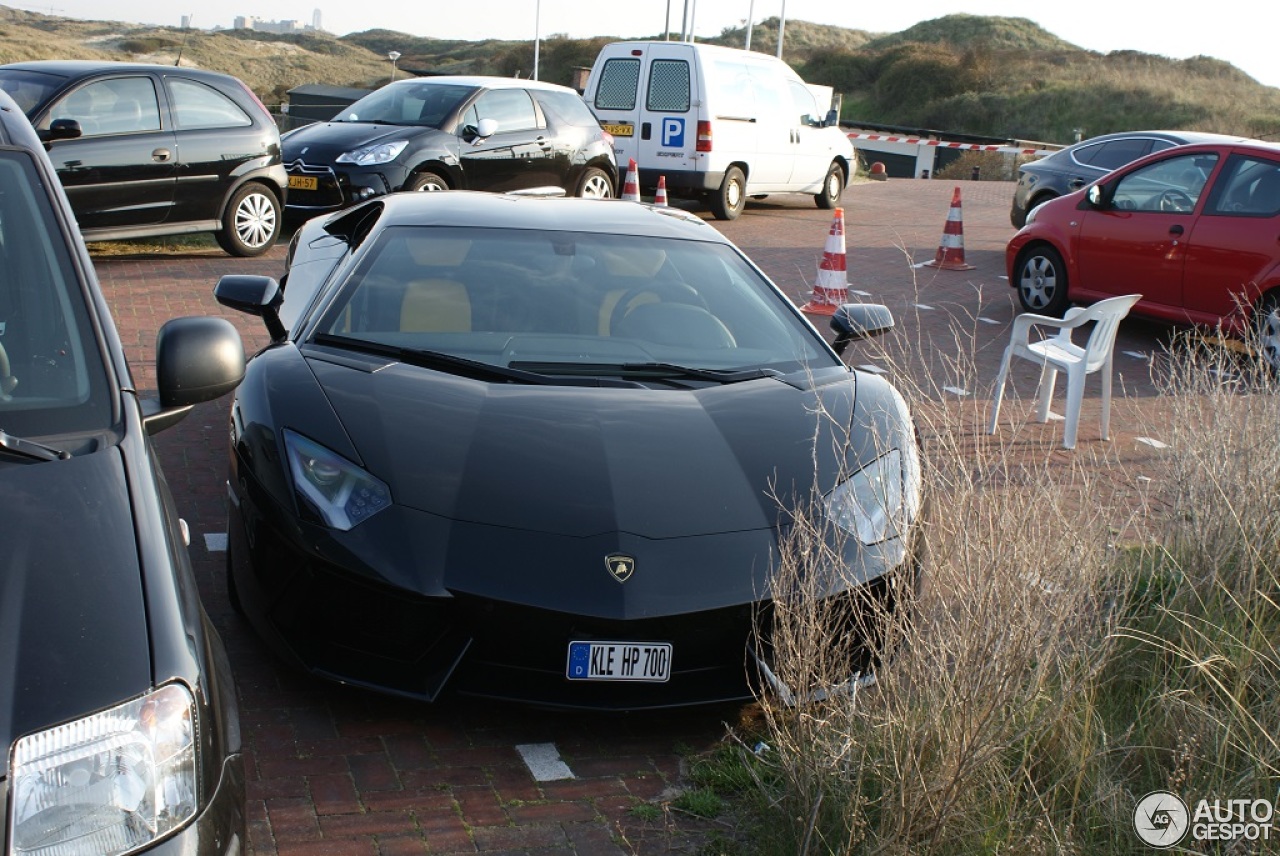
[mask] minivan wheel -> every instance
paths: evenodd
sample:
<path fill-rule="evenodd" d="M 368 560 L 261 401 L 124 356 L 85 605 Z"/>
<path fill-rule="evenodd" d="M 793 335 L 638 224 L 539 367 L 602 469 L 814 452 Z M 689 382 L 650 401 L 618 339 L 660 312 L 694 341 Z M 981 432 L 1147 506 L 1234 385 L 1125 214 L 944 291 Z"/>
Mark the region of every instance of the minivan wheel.
<path fill-rule="evenodd" d="M 711 212 L 716 219 L 723 220 L 734 220 L 741 214 L 745 206 L 746 198 L 746 183 L 744 173 L 737 167 L 730 167 L 726 172 L 723 180 L 718 190 L 711 195 L 710 204 Z"/>
<path fill-rule="evenodd" d="M 429 192 L 435 192 L 448 190 L 449 186 L 441 176 L 431 172 L 420 172 L 412 175 L 405 183 L 403 190 L 414 192 L 418 191 Z"/>
<path fill-rule="evenodd" d="M 239 257 L 253 257 L 263 254 L 273 246 L 280 234 L 281 224 L 280 204 L 276 196 L 261 183 L 251 182 L 241 187 L 233 196 L 223 217 L 223 228 L 215 234 L 218 243 L 228 254 Z"/>
<path fill-rule="evenodd" d="M 1046 245 L 1037 245 L 1023 252 L 1019 257 L 1016 267 L 1018 298 L 1024 311 L 1057 317 L 1061 317 L 1068 307 L 1068 277 L 1061 255 L 1054 249 Z"/>
<path fill-rule="evenodd" d="M 814 198 L 818 208 L 828 210 L 835 208 L 839 201 L 844 188 L 844 172 L 838 163 L 833 162 L 829 168 L 824 183 L 822 192 L 816 194 Z"/>
<path fill-rule="evenodd" d="M 613 187 L 606 173 L 597 168 L 588 168 L 583 174 L 579 181 L 575 192 L 575 196 L 587 198 L 613 198 Z"/>

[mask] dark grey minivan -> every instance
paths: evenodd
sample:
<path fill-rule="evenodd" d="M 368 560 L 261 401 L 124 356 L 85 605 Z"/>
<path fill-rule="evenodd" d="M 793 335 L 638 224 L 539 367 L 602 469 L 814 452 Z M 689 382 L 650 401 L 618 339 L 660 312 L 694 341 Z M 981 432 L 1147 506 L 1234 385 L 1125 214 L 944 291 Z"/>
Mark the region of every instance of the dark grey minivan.
<path fill-rule="evenodd" d="M 157 462 L 150 435 L 176 423 L 196 405 L 235 388 L 245 372 L 242 342 L 231 323 L 220 317 L 178 317 L 160 329 L 156 349 L 157 394 L 140 394 L 72 214 L 39 139 L 15 103 L 0 91 L 0 749 L 0 838 L 6 854 L 78 856 L 238 856 L 246 851 L 245 769 L 233 679 L 223 645 L 200 603 L 187 550 L 187 533 Z"/>

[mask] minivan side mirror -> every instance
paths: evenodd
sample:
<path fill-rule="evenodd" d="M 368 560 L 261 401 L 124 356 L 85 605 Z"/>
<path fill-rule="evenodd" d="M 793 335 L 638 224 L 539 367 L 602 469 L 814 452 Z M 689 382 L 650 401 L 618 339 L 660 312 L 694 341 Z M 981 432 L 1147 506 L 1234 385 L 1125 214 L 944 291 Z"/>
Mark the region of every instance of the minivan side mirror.
<path fill-rule="evenodd" d="M 824 123 L 824 126 L 829 127 L 838 126 L 839 122 L 839 118 L 837 110 L 833 109 L 827 112 Z"/>
<path fill-rule="evenodd" d="M 142 400 L 145 428 L 150 435 L 176 424 L 187 415 L 195 404 L 215 399 L 235 388 L 243 378 L 245 370 L 245 355 L 242 341 L 236 328 L 227 319 L 211 316 L 192 316 L 172 319 L 164 324 L 157 335 L 156 350 L 156 370 L 158 398 Z"/>

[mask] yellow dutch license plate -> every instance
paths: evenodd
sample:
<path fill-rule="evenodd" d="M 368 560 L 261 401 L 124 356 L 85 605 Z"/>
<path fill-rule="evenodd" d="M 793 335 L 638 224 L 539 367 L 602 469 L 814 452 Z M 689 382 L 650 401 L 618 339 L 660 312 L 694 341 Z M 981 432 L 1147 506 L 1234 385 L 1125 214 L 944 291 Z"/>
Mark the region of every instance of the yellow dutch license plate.
<path fill-rule="evenodd" d="M 289 176 L 288 185 L 289 189 L 308 190 L 315 190 L 319 187 L 317 178 L 308 176 Z"/>
<path fill-rule="evenodd" d="M 610 134 L 614 136 L 628 137 L 633 136 L 634 128 L 632 124 L 628 123 L 626 124 L 604 124 L 603 129 Z"/>

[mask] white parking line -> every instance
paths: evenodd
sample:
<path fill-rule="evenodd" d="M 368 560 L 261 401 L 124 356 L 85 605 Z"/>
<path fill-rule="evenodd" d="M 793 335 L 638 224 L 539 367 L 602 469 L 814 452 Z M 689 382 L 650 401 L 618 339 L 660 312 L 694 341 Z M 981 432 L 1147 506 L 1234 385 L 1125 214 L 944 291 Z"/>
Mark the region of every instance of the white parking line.
<path fill-rule="evenodd" d="M 1145 444 L 1157 449 L 1161 449 L 1168 448 L 1168 444 L 1152 438 L 1144 437 L 1137 437 L 1136 441 Z"/>
<path fill-rule="evenodd" d="M 876 374 L 887 374 L 887 370 L 872 364 L 865 364 L 855 367 L 860 370 Z"/>
<path fill-rule="evenodd" d="M 969 392 L 966 389 L 954 386 L 944 386 L 943 390 L 961 397 L 969 396 Z"/>
<path fill-rule="evenodd" d="M 550 781 L 576 778 L 571 770 L 561 759 L 554 743 L 540 743 L 538 744 L 523 744 L 515 746 L 536 781 Z"/>
<path fill-rule="evenodd" d="M 204 538 L 207 552 L 225 552 L 227 549 L 227 535 L 224 531 L 223 533 L 205 533 Z"/>

